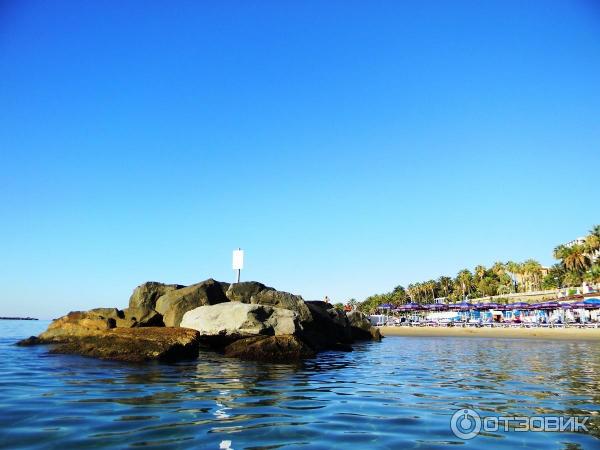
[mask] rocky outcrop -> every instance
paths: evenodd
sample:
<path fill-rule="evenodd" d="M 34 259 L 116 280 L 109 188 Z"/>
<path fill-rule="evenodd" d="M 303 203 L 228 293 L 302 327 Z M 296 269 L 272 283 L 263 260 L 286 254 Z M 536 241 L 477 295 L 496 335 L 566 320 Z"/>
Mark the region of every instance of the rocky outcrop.
<path fill-rule="evenodd" d="M 121 311 L 122 318 L 116 319 L 116 324 L 117 328 L 122 327 L 128 327 L 132 328 L 137 327 L 157 327 L 164 326 L 162 315 L 152 309 L 130 307 Z"/>
<path fill-rule="evenodd" d="M 301 296 L 296 295 L 286 292 L 276 290 L 261 283 L 260 282 L 247 282 L 237 283 L 230 285 L 226 293 L 227 298 L 231 301 L 264 305 L 279 308 L 288 309 L 296 312 L 301 322 L 311 320 L 311 315 L 309 310 Z"/>
<path fill-rule="evenodd" d="M 261 335 L 288 335 L 296 333 L 301 329 L 297 314 L 291 310 L 255 304 L 248 304 L 237 302 L 229 302 L 208 306 L 202 306 L 186 312 L 181 322 L 181 326 L 199 331 L 204 340 L 212 345 L 221 346 L 242 338 Z"/>
<path fill-rule="evenodd" d="M 309 357 L 322 350 L 352 350 L 350 345 L 357 339 L 382 339 L 378 329 L 371 326 L 367 317 L 358 312 L 346 313 L 325 302 L 315 301 L 305 302 L 300 296 L 277 290 L 257 282 L 248 282 L 231 285 L 210 279 L 190 286 L 170 285 L 154 282 L 144 283 L 135 289 L 129 301 L 129 307 L 122 310 L 115 308 L 97 308 L 92 310 L 72 312 L 52 322 L 46 331 L 39 336 L 22 341 L 20 345 L 53 344 L 53 351 L 129 361 L 141 361 L 149 359 L 163 360 L 191 356 L 197 349 L 198 342 L 223 351 L 227 356 L 268 361 L 293 361 Z"/>
<path fill-rule="evenodd" d="M 311 314 L 311 319 L 303 324 L 303 328 L 301 336 L 311 347 L 318 351 L 330 349 L 340 349 L 347 350 L 351 349 L 349 346 L 353 340 L 349 322 L 344 311 L 340 311 L 330 304 L 322 301 L 307 301 L 306 304 Z"/>
<path fill-rule="evenodd" d="M 290 310 L 296 312 L 300 321 L 303 322 L 311 320 L 312 318 L 311 314 L 302 297 L 289 293 L 272 289 L 268 289 L 251 296 L 250 303 L 263 305 Z"/>
<path fill-rule="evenodd" d="M 346 314 L 350 325 L 353 339 L 358 340 L 373 340 L 380 341 L 382 337 L 379 329 L 372 326 L 368 317 L 360 311 L 352 311 Z"/>
<path fill-rule="evenodd" d="M 273 288 L 268 287 L 263 284 L 258 282 L 251 281 L 249 282 L 243 282 L 231 284 L 227 289 L 226 294 L 227 298 L 231 301 L 235 301 L 245 303 L 251 303 L 252 296 L 257 294 L 265 290 L 273 290 Z"/>
<path fill-rule="evenodd" d="M 97 332 L 91 335 L 76 337 L 68 337 L 58 341 L 52 341 L 53 345 L 51 349 L 52 353 L 78 354 L 78 355 L 130 362 L 141 362 L 151 360 L 170 361 L 197 358 L 199 350 L 199 333 L 194 330 L 179 328 L 151 327 L 143 327 L 141 328 L 119 328 Z M 41 343 L 48 343 L 42 340 Z"/>
<path fill-rule="evenodd" d="M 79 311 L 71 312 L 67 315 L 53 321 L 49 326 L 47 330 L 40 335 L 40 339 L 46 341 L 61 340 L 67 337 L 78 337 L 98 334 L 102 332 L 116 327 L 116 321 L 119 317 L 119 309 L 99 308 L 88 311 Z"/>
<path fill-rule="evenodd" d="M 163 316 L 164 324 L 168 327 L 178 327 L 185 313 L 200 306 L 219 304 L 228 301 L 223 290 L 223 285 L 213 279 L 209 279 L 200 283 L 183 288 L 170 291 L 160 297 L 156 302 L 155 310 Z"/>
<path fill-rule="evenodd" d="M 155 309 L 158 298 L 174 290 L 184 288 L 185 286 L 177 284 L 165 284 L 157 282 L 147 282 L 135 288 L 129 300 L 129 308 L 134 308 Z"/>
<path fill-rule="evenodd" d="M 116 328 L 131 328 L 157 326 L 164 326 L 161 315 L 156 312 L 157 311 L 141 308 L 127 308 L 123 310 L 119 310 L 115 308 L 98 308 L 87 311 L 75 311 L 53 321 L 49 326 L 47 330 L 40 335 L 41 340 L 60 340 L 66 337 L 78 337 L 99 334 L 100 332 Z"/>
<path fill-rule="evenodd" d="M 257 336 L 241 339 L 234 342 L 225 347 L 224 352 L 225 356 L 230 357 L 236 357 L 242 359 L 269 362 L 284 362 L 288 363 L 315 356 L 316 352 L 295 335 L 282 335 L 280 336 Z"/>

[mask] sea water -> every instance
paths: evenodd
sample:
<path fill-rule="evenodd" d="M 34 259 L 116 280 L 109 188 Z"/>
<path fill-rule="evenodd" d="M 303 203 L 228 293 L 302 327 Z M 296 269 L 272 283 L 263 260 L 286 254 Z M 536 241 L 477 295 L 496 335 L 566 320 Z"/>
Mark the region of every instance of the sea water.
<path fill-rule="evenodd" d="M 43 331 L 49 322 L 0 321 L 0 448 L 14 449 L 159 448 L 257 449 L 261 448 L 346 449 L 362 448 L 417 449 L 467 448 L 530 449 L 600 449 L 600 344 L 594 342 L 491 339 L 481 338 L 389 337 L 380 342 L 357 343 L 353 352 L 327 352 L 299 364 L 267 364 L 227 359 L 215 353 L 202 352 L 196 360 L 170 364 L 125 364 L 70 355 L 49 355 L 47 347 L 16 347 L 14 341 Z M 587 431 L 577 432 L 482 432 L 470 440 L 459 439 L 451 430 L 451 416 L 458 410 L 468 408 L 483 416 L 587 416 Z"/>

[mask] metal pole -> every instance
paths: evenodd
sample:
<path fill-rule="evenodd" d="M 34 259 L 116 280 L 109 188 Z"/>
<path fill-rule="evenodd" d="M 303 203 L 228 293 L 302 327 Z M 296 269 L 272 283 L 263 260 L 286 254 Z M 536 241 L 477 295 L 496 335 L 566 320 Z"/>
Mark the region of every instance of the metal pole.
<path fill-rule="evenodd" d="M 241 282 L 240 281 L 240 279 L 241 269 L 238 269 L 237 272 L 237 283 Z"/>

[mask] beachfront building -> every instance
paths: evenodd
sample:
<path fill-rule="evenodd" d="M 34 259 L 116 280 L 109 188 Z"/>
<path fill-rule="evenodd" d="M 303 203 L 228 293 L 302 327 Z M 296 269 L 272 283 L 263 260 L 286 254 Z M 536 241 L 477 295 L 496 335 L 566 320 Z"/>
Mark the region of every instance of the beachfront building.
<path fill-rule="evenodd" d="M 585 243 L 585 237 L 579 237 L 575 239 L 568 242 L 564 244 L 565 247 L 570 248 L 576 245 L 584 245 Z"/>

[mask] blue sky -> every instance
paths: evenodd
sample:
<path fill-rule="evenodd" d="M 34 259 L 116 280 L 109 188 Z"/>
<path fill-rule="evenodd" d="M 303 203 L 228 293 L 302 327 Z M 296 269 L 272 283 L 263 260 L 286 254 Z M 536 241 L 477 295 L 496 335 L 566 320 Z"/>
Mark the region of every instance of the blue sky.
<path fill-rule="evenodd" d="M 31 315 L 46 318 L 97 306 L 125 306 L 132 288 L 148 279 L 189 284 L 209 277 L 232 281 L 231 251 L 239 246 L 246 250 L 246 268 L 241 279 L 255 279 L 313 300 L 327 295 L 335 301 L 389 290 L 397 285 L 457 272 L 464 267 L 532 257 L 550 265 L 553 246 L 581 235 L 600 221 L 598 172 L 600 151 L 600 8 L 593 1 L 237 2 L 14 2 L 0 2 L 0 315 Z"/>

